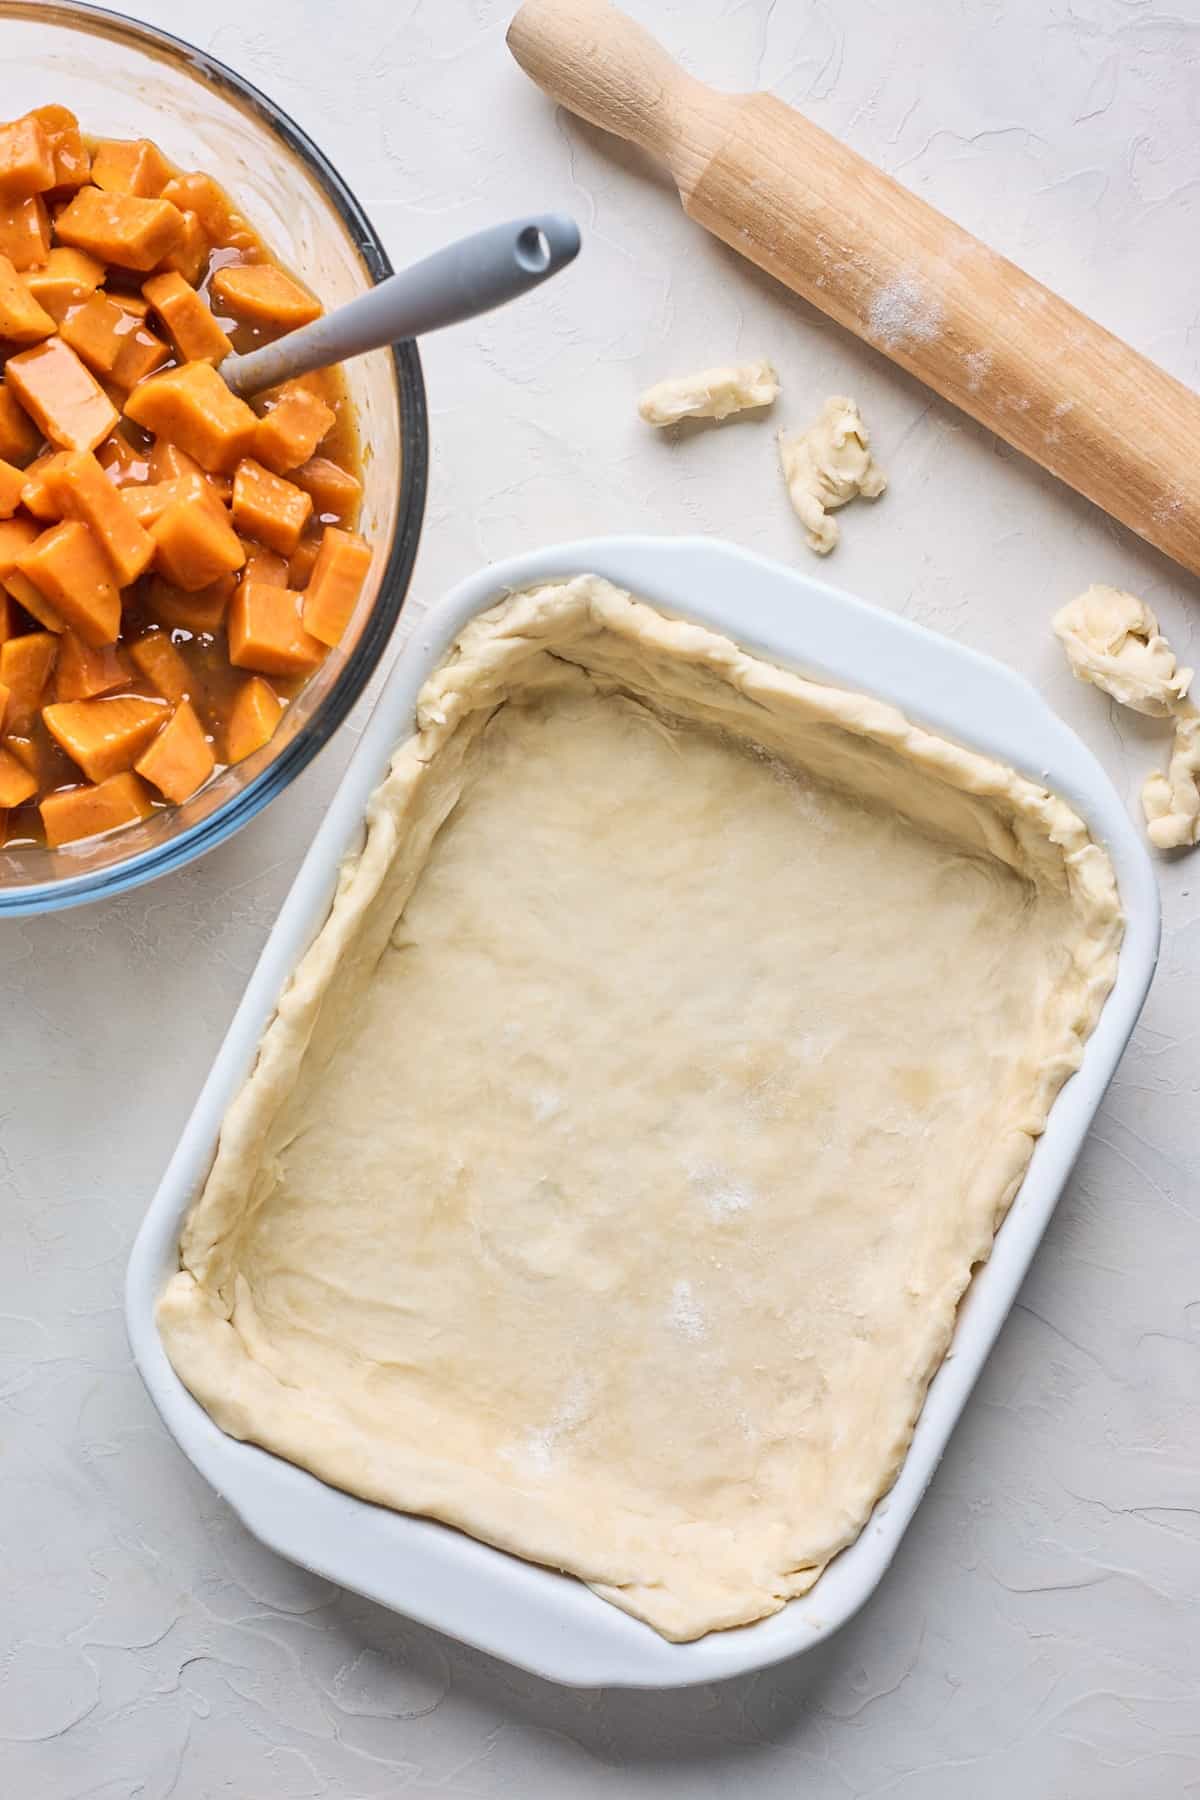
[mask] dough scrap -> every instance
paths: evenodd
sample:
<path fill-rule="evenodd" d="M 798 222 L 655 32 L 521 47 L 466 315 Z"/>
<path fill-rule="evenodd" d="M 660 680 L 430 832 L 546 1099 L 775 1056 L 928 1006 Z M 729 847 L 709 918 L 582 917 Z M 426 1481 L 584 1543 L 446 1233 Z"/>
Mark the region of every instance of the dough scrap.
<path fill-rule="evenodd" d="M 1188 692 L 1193 671 L 1179 667 L 1170 645 L 1160 632 L 1156 616 L 1144 602 L 1131 593 L 1097 583 L 1059 610 L 1053 620 L 1053 629 L 1061 641 L 1076 679 L 1096 686 L 1122 704 L 1151 717 L 1171 717 Z"/>
<path fill-rule="evenodd" d="M 1194 846 L 1200 839 L 1200 714 L 1186 701 L 1177 708 L 1174 735 L 1167 774 L 1156 772 L 1148 777 L 1142 788 L 1142 802 L 1149 838 L 1156 848 L 1164 850 Z"/>
<path fill-rule="evenodd" d="M 870 437 L 854 400 L 835 395 L 827 400 L 818 419 L 805 432 L 791 435 L 779 432 L 779 448 L 782 468 L 791 503 L 806 528 L 806 542 L 817 554 L 827 555 L 839 541 L 839 525 L 827 515 L 860 495 L 876 499 L 886 489 L 886 478 L 870 451 Z"/>
<path fill-rule="evenodd" d="M 218 1424 L 371 1501 L 430 1516 L 580 1580 L 673 1640 L 756 1620 L 810 1588 L 894 1480 L 971 1274 L 1017 1190 L 1055 1094 L 1077 1063 L 1115 974 L 1122 925 L 1111 863 L 1067 804 L 1005 766 L 932 735 L 873 698 L 806 680 L 693 623 L 667 617 L 593 576 L 515 594 L 469 624 L 420 694 L 416 728 L 369 805 L 365 848 L 344 867 L 328 919 L 282 996 L 248 1082 L 227 1113 L 214 1166 L 182 1232 L 181 1261 L 158 1306 L 161 1337 L 177 1372 Z"/>
<path fill-rule="evenodd" d="M 673 425 L 688 417 L 719 420 L 745 410 L 767 407 L 775 402 L 781 390 L 775 370 L 767 360 L 759 360 L 744 364 L 716 367 L 682 377 L 666 379 L 650 387 L 639 398 L 638 409 L 643 421 L 657 427 Z"/>

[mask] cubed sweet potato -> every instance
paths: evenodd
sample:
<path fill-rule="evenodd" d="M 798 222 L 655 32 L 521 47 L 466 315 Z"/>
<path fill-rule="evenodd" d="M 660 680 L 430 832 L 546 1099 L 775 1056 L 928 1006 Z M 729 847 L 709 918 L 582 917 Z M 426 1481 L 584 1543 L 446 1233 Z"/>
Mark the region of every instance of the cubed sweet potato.
<path fill-rule="evenodd" d="M 47 191 L 55 186 L 55 166 L 49 137 L 41 122 L 30 114 L 0 125 L 0 198 L 9 201 L 24 199 Z"/>
<path fill-rule="evenodd" d="M 195 212 L 185 209 L 181 213 L 182 226 L 180 236 L 175 244 L 157 266 L 159 272 L 177 272 L 191 285 L 198 285 L 206 270 L 211 250 L 211 245 L 200 218 Z"/>
<path fill-rule="evenodd" d="M 245 553 L 240 540 L 227 519 L 213 508 L 195 501 L 176 501 L 169 505 L 149 527 L 154 542 L 156 568 L 170 583 L 186 592 L 194 592 L 243 567 Z"/>
<path fill-rule="evenodd" d="M 162 197 L 184 212 L 189 211 L 196 215 L 211 246 L 249 251 L 256 250 L 257 240 L 253 229 L 233 205 L 226 193 L 210 175 L 197 172 L 175 176 L 163 190 Z"/>
<path fill-rule="evenodd" d="M 151 814 L 153 806 L 147 787 L 134 772 L 126 770 L 96 784 L 63 789 L 49 795 L 40 803 L 40 812 L 47 843 L 52 847 L 94 836 L 140 821 Z"/>
<path fill-rule="evenodd" d="M 8 257 L 18 271 L 23 272 L 47 260 L 51 246 L 49 214 L 44 199 L 40 195 L 14 201 L 0 201 L 0 252 Z"/>
<path fill-rule="evenodd" d="M 361 485 L 354 475 L 331 460 L 323 457 L 314 457 L 291 473 L 289 478 L 312 496 L 315 514 L 325 524 L 353 525 L 361 499 Z"/>
<path fill-rule="evenodd" d="M 169 353 L 166 345 L 144 325 L 135 310 L 102 292 L 96 292 L 80 305 L 68 311 L 60 327 L 60 336 L 96 375 L 121 387 L 131 387 L 166 362 Z"/>
<path fill-rule="evenodd" d="M 215 757 L 199 720 L 188 700 L 177 703 L 170 719 L 138 759 L 134 767 L 142 777 L 156 786 L 166 799 L 177 804 L 183 803 L 207 780 L 215 765 Z"/>
<path fill-rule="evenodd" d="M 104 266 L 84 252 L 64 246 L 55 246 L 44 265 L 26 270 L 22 279 L 37 302 L 54 321 L 61 322 L 70 307 L 82 304 L 100 285 L 104 278 Z"/>
<path fill-rule="evenodd" d="M 61 453 L 42 476 L 59 503 L 62 516 L 77 519 L 87 526 L 101 546 L 113 570 L 119 587 L 126 587 L 147 569 L 154 555 L 154 542 L 134 517 L 126 502 L 108 479 L 96 457 L 89 452 Z"/>
<path fill-rule="evenodd" d="M 57 703 L 85 699 L 129 685 L 132 678 L 130 666 L 119 649 L 111 645 L 97 649 L 87 645 L 75 632 L 67 630 L 61 635 L 54 671 L 54 695 Z"/>
<path fill-rule="evenodd" d="M 225 730 L 224 754 L 227 763 L 236 763 L 251 755 L 270 740 L 282 715 L 284 706 L 266 680 L 260 676 L 251 676 L 238 689 L 228 715 Z"/>
<path fill-rule="evenodd" d="M 150 578 L 146 600 L 147 616 L 170 629 L 187 631 L 194 636 L 211 636 L 221 629 L 236 582 L 236 576 L 227 575 L 206 588 L 193 593 L 186 593 L 157 576 Z"/>
<path fill-rule="evenodd" d="M 247 558 L 242 573 L 242 580 L 251 580 L 285 588 L 289 586 L 289 563 L 287 558 L 251 540 L 243 540 Z"/>
<path fill-rule="evenodd" d="M 55 328 L 55 321 L 41 306 L 25 281 L 7 256 L 0 254 L 0 338 L 15 344 L 31 344 L 51 335 Z"/>
<path fill-rule="evenodd" d="M 131 393 L 126 408 L 127 416 L 148 430 L 175 442 L 206 469 L 219 473 L 231 470 L 252 450 L 258 420 L 248 405 L 232 393 L 215 369 L 206 362 L 192 362 L 148 379 Z"/>
<path fill-rule="evenodd" d="M 52 633 L 37 631 L 10 638 L 0 645 L 0 678 L 9 690 L 9 700 L 6 715 L 6 731 L 19 734 L 27 730 L 37 716 L 57 651 L 58 640 Z"/>
<path fill-rule="evenodd" d="M 242 581 L 228 608 L 227 627 L 230 662 L 236 666 L 279 676 L 303 676 L 312 672 L 324 658 L 325 646 L 303 628 L 300 616 L 300 596 L 288 590 L 259 583 Z"/>
<path fill-rule="evenodd" d="M 66 622 L 58 610 L 21 571 L 15 569 L 4 578 L 5 587 L 9 595 L 45 630 L 57 635 L 66 632 Z"/>
<path fill-rule="evenodd" d="M 320 549 L 320 536 L 310 532 L 303 537 L 297 549 L 288 561 L 288 574 L 286 584 L 296 590 L 303 591 L 307 586 Z"/>
<path fill-rule="evenodd" d="M 90 158 L 81 134 L 78 119 L 68 108 L 60 104 L 48 104 L 34 109 L 28 116 L 40 124 L 50 143 L 54 172 L 53 189 L 60 191 L 77 188 L 90 178 Z"/>
<path fill-rule="evenodd" d="M 147 530 L 173 503 L 201 504 L 223 520 L 227 517 L 219 498 L 212 490 L 202 472 L 198 472 L 126 488 L 122 494 L 122 500 L 133 517 Z"/>
<path fill-rule="evenodd" d="M 118 640 L 121 620 L 121 600 L 110 563 L 86 525 L 76 520 L 66 520 L 42 533 L 18 559 L 17 569 L 35 585 L 70 627 L 95 649 Z"/>
<path fill-rule="evenodd" d="M 166 702 L 135 696 L 115 696 L 49 705 L 41 710 L 46 726 L 61 747 L 83 770 L 90 781 L 97 782 L 132 766 L 170 714 Z"/>
<path fill-rule="evenodd" d="M 4 582 L 15 568 L 19 559 L 38 537 L 38 526 L 30 519 L 18 515 L 0 521 L 0 583 Z"/>
<path fill-rule="evenodd" d="M 332 646 L 340 642 L 353 611 L 371 563 L 371 548 L 359 535 L 330 526 L 325 528 L 320 549 L 304 595 L 302 614 L 305 629 L 324 644 Z"/>
<path fill-rule="evenodd" d="M 255 457 L 269 470 L 281 475 L 298 468 L 312 458 L 317 447 L 335 423 L 335 412 L 318 396 L 299 384 L 288 384 L 281 392 L 275 404 L 259 421 L 255 444 Z"/>
<path fill-rule="evenodd" d="M 0 520 L 6 520 L 12 517 L 21 501 L 21 494 L 25 479 L 25 472 L 0 458 Z"/>
<path fill-rule="evenodd" d="M 9 358 L 5 368 L 6 385 L 46 438 L 59 447 L 72 450 L 92 450 L 115 429 L 120 414 L 73 350 L 57 336 Z"/>
<path fill-rule="evenodd" d="M 93 150 L 91 174 L 92 181 L 102 190 L 145 198 L 158 198 L 173 174 L 172 168 L 157 146 L 149 139 L 125 140 L 104 139 L 97 142 Z"/>
<path fill-rule="evenodd" d="M 42 440 L 40 431 L 20 404 L 14 390 L 0 384 L 0 455 L 8 462 L 22 468 L 35 456 Z"/>
<path fill-rule="evenodd" d="M 241 320 L 278 333 L 289 331 L 318 318 L 323 310 L 320 303 L 295 280 L 272 263 L 230 264 L 217 270 L 211 284 L 213 296 L 219 307 Z"/>
<path fill-rule="evenodd" d="M 156 630 L 137 640 L 130 648 L 130 657 L 140 673 L 164 698 L 174 704 L 189 697 L 193 686 L 193 679 L 184 659 L 166 631 Z"/>
<path fill-rule="evenodd" d="M 250 457 L 239 463 L 234 473 L 232 500 L 233 521 L 237 529 L 283 555 L 290 555 L 296 548 L 312 509 L 312 497 L 302 489 L 267 469 Z"/>
<path fill-rule="evenodd" d="M 232 348 L 230 340 L 217 322 L 204 299 L 178 271 L 171 271 L 153 276 L 143 287 L 143 294 L 162 321 L 180 358 L 185 361 L 203 361 L 219 364 Z"/>
<path fill-rule="evenodd" d="M 119 428 L 99 446 L 95 453 L 110 482 L 117 488 L 144 483 L 149 479 L 149 461 L 146 453 L 134 447 Z"/>
<path fill-rule="evenodd" d="M 23 472 L 24 479 L 21 494 L 21 503 L 34 519 L 44 523 L 54 522 L 64 515 L 56 493 L 52 491 L 48 477 L 61 458 L 69 453 L 56 451 L 46 453 L 34 459 Z"/>
<path fill-rule="evenodd" d="M 0 809 L 7 809 L 22 805 L 33 797 L 38 787 L 37 777 L 27 769 L 8 748 L 0 746 Z"/>
<path fill-rule="evenodd" d="M 102 261 L 140 272 L 149 272 L 167 255 L 183 234 L 183 220 L 178 210 L 165 199 L 106 192 L 95 186 L 81 188 L 55 221 L 55 234 L 60 242 L 85 250 Z"/>

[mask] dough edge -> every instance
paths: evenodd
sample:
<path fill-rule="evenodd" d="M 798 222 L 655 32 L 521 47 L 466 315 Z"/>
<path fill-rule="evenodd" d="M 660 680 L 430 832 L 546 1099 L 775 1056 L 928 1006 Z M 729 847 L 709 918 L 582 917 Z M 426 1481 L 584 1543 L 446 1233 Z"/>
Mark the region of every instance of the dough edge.
<path fill-rule="evenodd" d="M 953 788 L 997 798 L 1061 856 L 1081 932 L 1054 1039 L 1037 1047 L 1037 1089 L 1030 1104 L 996 1133 L 997 1157 L 969 1200 L 978 1211 L 975 1265 L 987 1258 L 995 1230 L 1012 1202 L 1056 1093 L 1076 1066 L 1115 976 L 1122 924 L 1112 866 L 1066 803 L 1004 765 L 912 725 L 898 710 L 865 694 L 823 686 L 758 658 L 709 628 L 667 616 L 595 576 L 585 575 L 508 596 L 468 624 L 418 696 L 416 733 L 397 749 L 386 777 L 368 803 L 364 848 L 343 863 L 327 920 L 295 971 L 262 1038 L 255 1067 L 225 1116 L 213 1168 L 182 1230 L 180 1272 L 172 1277 L 158 1305 L 158 1325 L 170 1359 L 187 1386 L 224 1432 L 261 1445 L 360 1498 L 445 1522 L 530 1561 L 569 1570 L 613 1603 L 647 1621 L 667 1639 L 684 1641 L 768 1615 L 814 1584 L 828 1561 L 792 1570 L 747 1569 L 745 1589 L 726 1588 L 718 1605 L 709 1585 L 693 1596 L 639 1583 L 635 1569 L 612 1566 L 599 1556 L 585 1529 L 574 1532 L 529 1494 L 410 1447 L 377 1445 L 323 1397 L 289 1388 L 256 1361 L 217 1292 L 227 1241 L 248 1203 L 272 1123 L 297 1079 L 322 1001 L 393 861 L 406 849 L 406 829 L 443 754 L 469 716 L 497 700 L 523 658 L 557 640 L 607 632 L 677 659 L 766 707 L 795 708 L 887 746 Z M 930 1381 L 949 1343 L 969 1269 L 931 1303 L 927 1334 L 913 1361 L 910 1415 L 887 1448 L 883 1475 L 828 1556 L 856 1540 L 872 1508 L 898 1475 Z M 416 863 L 401 906 L 418 881 L 439 816 Z"/>

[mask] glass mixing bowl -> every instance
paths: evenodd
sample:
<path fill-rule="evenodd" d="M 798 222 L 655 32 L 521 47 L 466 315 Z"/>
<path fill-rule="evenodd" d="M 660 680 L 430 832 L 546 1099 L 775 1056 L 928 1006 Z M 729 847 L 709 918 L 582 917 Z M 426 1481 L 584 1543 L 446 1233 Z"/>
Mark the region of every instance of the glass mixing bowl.
<path fill-rule="evenodd" d="M 76 111 L 86 134 L 155 140 L 176 165 L 209 173 L 225 186 L 273 250 L 331 309 L 392 272 L 379 237 L 346 184 L 297 125 L 257 89 L 210 56 L 162 32 L 82 4 L 0 0 L 0 119 L 13 118 L 43 103 L 60 102 Z M 427 477 L 428 425 L 420 362 L 415 345 L 406 343 L 346 364 L 347 385 L 358 415 L 364 489 L 361 529 L 377 551 L 373 571 L 345 637 L 286 710 L 271 743 L 245 761 L 224 770 L 187 802 L 105 837 L 59 848 L 0 849 L 0 916 L 47 911 L 114 894 L 180 867 L 238 830 L 294 779 L 346 718 L 386 647 L 407 593 L 422 521 Z"/>

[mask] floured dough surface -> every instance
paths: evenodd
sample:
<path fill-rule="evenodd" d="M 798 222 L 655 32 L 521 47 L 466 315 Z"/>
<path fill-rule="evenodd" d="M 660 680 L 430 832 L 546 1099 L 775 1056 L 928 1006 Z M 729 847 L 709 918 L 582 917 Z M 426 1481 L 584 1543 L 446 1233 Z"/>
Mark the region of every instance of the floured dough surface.
<path fill-rule="evenodd" d="M 643 421 L 657 427 L 671 426 L 687 418 L 722 420 L 738 412 L 767 407 L 774 403 L 780 392 L 778 377 L 768 361 L 761 359 L 748 363 L 710 368 L 681 377 L 667 378 L 644 391 L 639 400 L 638 409 Z"/>
<path fill-rule="evenodd" d="M 368 840 L 268 1030 L 254 1075 L 227 1117 L 213 1173 L 188 1222 L 159 1323 L 173 1365 L 218 1423 L 365 1497 L 439 1519 L 579 1578 L 673 1639 L 757 1619 L 809 1587 L 894 1478 L 966 1283 L 1021 1179 L 1033 1142 L 1112 981 L 1121 926 L 1110 864 L 1065 805 L 1006 769 L 916 730 L 886 705 L 805 682 L 589 577 L 516 596 L 473 623 L 422 694 L 420 727 L 372 804 Z"/>
<path fill-rule="evenodd" d="M 839 541 L 839 523 L 829 515 L 860 495 L 874 499 L 885 491 L 887 480 L 871 452 L 869 435 L 855 401 L 841 396 L 828 398 L 817 420 L 805 432 L 792 434 L 781 431 L 778 439 L 781 464 L 791 503 L 806 528 L 806 540 L 810 548 L 822 556 L 833 550 Z"/>

